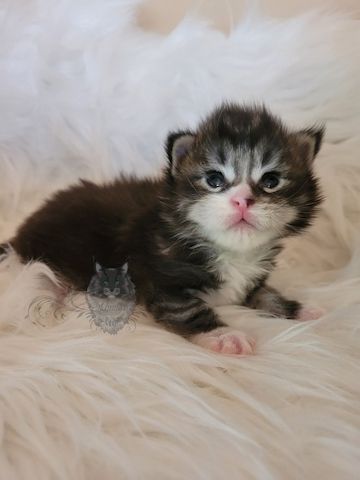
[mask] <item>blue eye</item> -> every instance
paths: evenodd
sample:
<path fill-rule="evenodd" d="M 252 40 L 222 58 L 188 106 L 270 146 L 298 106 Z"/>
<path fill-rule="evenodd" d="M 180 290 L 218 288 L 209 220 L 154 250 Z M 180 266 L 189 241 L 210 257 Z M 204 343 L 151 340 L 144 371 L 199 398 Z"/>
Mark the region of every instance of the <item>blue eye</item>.
<path fill-rule="evenodd" d="M 221 172 L 215 171 L 210 171 L 206 173 L 206 181 L 208 185 L 212 188 L 219 188 L 223 187 L 225 183 L 225 180 L 224 176 Z"/>
<path fill-rule="evenodd" d="M 266 190 L 272 190 L 276 188 L 279 185 L 280 181 L 280 177 L 278 173 L 274 172 L 268 172 L 270 173 L 265 173 L 262 177 L 260 181 L 261 187 Z"/>

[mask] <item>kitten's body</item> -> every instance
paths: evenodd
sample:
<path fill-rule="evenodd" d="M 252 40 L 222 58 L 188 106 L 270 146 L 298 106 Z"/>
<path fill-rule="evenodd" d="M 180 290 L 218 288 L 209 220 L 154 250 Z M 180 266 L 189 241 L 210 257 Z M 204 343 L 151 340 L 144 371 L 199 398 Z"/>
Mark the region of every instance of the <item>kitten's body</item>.
<path fill-rule="evenodd" d="M 190 336 L 214 330 L 219 333 L 210 336 L 210 348 L 231 353 L 239 353 L 247 350 L 245 342 L 223 338 L 223 323 L 211 307 L 231 303 L 263 308 L 275 314 L 294 318 L 301 307 L 297 302 L 287 300 L 264 284 L 274 266 L 275 258 L 281 248 L 280 240 L 286 236 L 302 230 L 310 223 L 319 200 L 317 183 L 312 174 L 311 162 L 319 147 L 321 133 L 310 130 L 299 133 L 289 133 L 278 120 L 263 109 L 248 109 L 235 106 L 223 106 L 205 121 L 196 132 L 181 132 L 170 136 L 168 142 L 169 167 L 161 179 L 121 179 L 103 186 L 85 182 L 58 193 L 22 225 L 11 244 L 24 260 L 41 259 L 47 263 L 75 289 L 86 290 L 94 271 L 95 261 L 106 267 L 120 267 L 128 261 L 130 276 L 136 287 L 137 299 L 165 326 L 185 336 Z M 282 173 L 284 186 L 270 195 L 259 187 L 263 173 L 270 164 Z M 249 198 L 240 212 L 232 210 L 241 204 L 245 189 Z M 219 182 L 219 171 L 223 178 L 221 187 L 209 187 L 214 179 Z M 240 196 L 235 207 L 229 204 L 239 192 Z M 232 217 L 237 219 L 233 228 Z"/>

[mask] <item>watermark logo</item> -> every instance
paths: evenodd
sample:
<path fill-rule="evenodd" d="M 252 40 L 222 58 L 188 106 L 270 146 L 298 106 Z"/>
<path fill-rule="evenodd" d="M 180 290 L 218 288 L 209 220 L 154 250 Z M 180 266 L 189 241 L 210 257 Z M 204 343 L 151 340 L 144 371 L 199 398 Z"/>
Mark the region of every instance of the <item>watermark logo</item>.
<path fill-rule="evenodd" d="M 135 308 L 136 302 L 135 288 L 129 276 L 127 262 L 121 268 L 106 268 L 97 263 L 95 264 L 96 272 L 91 279 L 86 294 L 86 298 L 90 311 L 92 320 L 95 325 L 100 328 L 106 333 L 115 334 L 127 324 Z"/>
<path fill-rule="evenodd" d="M 78 316 L 88 318 L 90 323 L 101 329 L 104 333 L 115 334 L 125 326 L 133 330 L 135 326 L 134 312 L 136 305 L 135 287 L 128 272 L 128 264 L 118 268 L 106 268 L 97 263 L 95 267 L 95 273 L 91 279 L 86 292 L 76 291 L 64 286 L 60 293 L 49 295 L 41 295 L 33 299 L 29 307 L 27 316 L 32 323 L 44 327 L 65 322 L 69 312 L 77 312 Z"/>

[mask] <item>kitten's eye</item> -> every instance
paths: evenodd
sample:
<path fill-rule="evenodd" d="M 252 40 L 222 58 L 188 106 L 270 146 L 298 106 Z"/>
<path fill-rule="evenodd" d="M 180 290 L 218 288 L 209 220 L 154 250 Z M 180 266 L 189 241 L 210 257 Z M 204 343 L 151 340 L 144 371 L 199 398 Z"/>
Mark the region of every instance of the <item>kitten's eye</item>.
<path fill-rule="evenodd" d="M 206 173 L 206 181 L 208 185 L 212 188 L 219 188 L 223 186 L 225 182 L 225 180 L 224 176 L 221 172 L 215 171 L 210 171 Z"/>
<path fill-rule="evenodd" d="M 280 183 L 280 177 L 278 173 L 274 172 L 268 172 L 270 173 L 265 173 L 262 177 L 260 181 L 261 188 L 262 188 L 266 191 L 272 191 L 278 187 Z"/>

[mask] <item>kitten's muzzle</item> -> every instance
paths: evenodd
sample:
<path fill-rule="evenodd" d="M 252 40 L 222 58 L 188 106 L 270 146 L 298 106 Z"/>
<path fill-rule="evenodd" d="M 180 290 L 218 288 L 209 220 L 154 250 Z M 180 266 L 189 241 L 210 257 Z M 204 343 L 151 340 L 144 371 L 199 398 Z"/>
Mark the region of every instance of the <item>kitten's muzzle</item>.
<path fill-rule="evenodd" d="M 253 195 L 248 185 L 243 185 L 230 197 L 230 202 L 232 206 L 234 212 L 231 219 L 231 226 L 245 224 L 243 225 L 253 226 L 252 221 L 252 215 L 250 211 L 251 206 L 255 203 Z"/>

